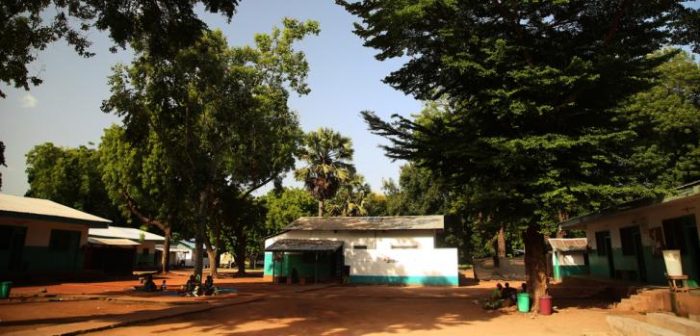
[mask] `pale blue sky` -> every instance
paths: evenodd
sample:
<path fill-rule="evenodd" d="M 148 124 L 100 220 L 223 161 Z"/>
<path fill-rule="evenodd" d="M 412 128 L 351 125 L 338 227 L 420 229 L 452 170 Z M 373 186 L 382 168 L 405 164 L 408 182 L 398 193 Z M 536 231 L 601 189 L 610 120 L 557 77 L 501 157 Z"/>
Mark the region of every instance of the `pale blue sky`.
<path fill-rule="evenodd" d="M 382 138 L 369 133 L 358 113 L 363 109 L 375 110 L 383 118 L 395 113 L 406 115 L 420 111 L 421 103 L 382 83 L 383 77 L 400 66 L 400 62 L 379 62 L 374 59 L 374 50 L 362 47 L 362 41 L 352 33 L 353 17 L 332 1 L 285 0 L 243 1 L 232 21 L 229 25 L 223 16 L 205 15 L 205 20 L 211 28 L 221 28 L 232 45 L 251 44 L 255 32 L 269 32 L 274 25 L 279 25 L 283 17 L 318 20 L 321 26 L 321 35 L 308 37 L 296 47 L 306 53 L 310 66 L 308 82 L 312 91 L 308 96 L 292 96 L 288 104 L 299 113 L 302 128 L 307 131 L 323 127 L 330 127 L 352 138 L 355 150 L 355 163 L 359 173 L 364 175 L 374 190 L 380 190 L 382 178 L 397 177 L 400 163 L 392 163 L 377 146 L 383 142 Z M 97 56 L 87 59 L 81 58 L 62 42 L 54 44 L 38 54 L 38 62 L 31 65 L 31 71 L 39 73 L 44 83 L 29 92 L 3 87 L 8 99 L 0 100 L 0 137 L 6 144 L 7 168 L 1 167 L 4 193 L 23 195 L 28 188 L 25 170 L 25 155 L 33 146 L 49 141 L 61 146 L 76 146 L 90 142 L 99 143 L 103 130 L 111 124 L 120 122 L 118 118 L 102 113 L 99 108 L 102 101 L 109 93 L 106 81 L 111 66 L 118 62 L 128 63 L 132 55 L 128 52 L 110 53 L 106 50 L 112 45 L 104 33 L 95 32 L 89 35 L 94 44 L 91 50 L 97 52 Z M 288 177 L 284 184 L 291 185 L 297 183 Z"/>

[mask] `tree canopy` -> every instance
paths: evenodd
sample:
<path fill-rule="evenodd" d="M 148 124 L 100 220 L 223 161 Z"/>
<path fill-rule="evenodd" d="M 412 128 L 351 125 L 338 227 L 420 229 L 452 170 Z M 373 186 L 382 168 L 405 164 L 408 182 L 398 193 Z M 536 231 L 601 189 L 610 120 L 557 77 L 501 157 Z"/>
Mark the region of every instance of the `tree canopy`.
<path fill-rule="evenodd" d="M 98 168 L 99 160 L 96 150 L 85 146 L 81 146 L 77 148 L 66 148 L 58 147 L 49 142 L 33 147 L 26 155 L 26 172 L 28 176 L 29 189 L 25 195 L 29 197 L 44 198 L 74 208 L 112 220 L 116 225 L 124 224 L 128 216 L 122 216 L 117 207 L 113 205 L 108 196 L 101 178 L 101 174 Z"/>
<path fill-rule="evenodd" d="M 36 60 L 37 52 L 45 49 L 49 44 L 62 39 L 72 46 L 80 56 L 87 57 L 94 55 L 90 48 L 91 43 L 87 37 L 89 30 L 107 31 L 116 45 L 110 49 L 115 52 L 117 47 L 125 48 L 127 44 L 137 44 L 142 48 L 146 48 L 155 56 L 168 57 L 180 50 L 193 44 L 207 27 L 195 12 L 195 7 L 200 6 L 207 12 L 220 13 L 230 20 L 235 12 L 239 0 L 164 1 L 160 0 L 152 1 L 45 0 L 10 0 L 0 2 L 0 75 L 0 81 L 12 86 L 29 90 L 30 85 L 38 85 L 43 81 L 36 75 L 30 74 L 27 66 Z M 0 99 L 6 95 L 0 89 Z"/>
<path fill-rule="evenodd" d="M 282 28 L 274 28 L 271 34 L 256 34 L 255 46 L 229 47 L 221 31 L 207 32 L 192 47 L 181 50 L 171 59 L 167 60 L 152 57 L 148 50 L 139 50 L 131 66 L 117 65 L 110 79 L 112 96 L 103 102 L 102 111 L 116 114 L 123 119 L 126 139 L 135 146 L 143 146 L 152 136 L 160 149 L 166 165 L 185 188 L 181 197 L 186 197 L 192 202 L 195 215 L 192 221 L 197 240 L 205 243 L 209 254 L 218 246 L 223 221 L 236 222 L 222 209 L 225 200 L 242 200 L 252 192 L 294 166 L 294 154 L 301 136 L 297 116 L 286 104 L 290 89 L 301 95 L 310 92 L 305 82 L 308 68 L 304 53 L 294 50 L 293 44 L 307 35 L 319 33 L 318 23 L 313 21 L 302 22 L 292 19 L 284 19 Z M 201 263 L 196 262 L 196 271 L 201 273 Z"/>
<path fill-rule="evenodd" d="M 354 151 L 350 139 L 331 129 L 321 128 L 316 131 L 310 132 L 304 137 L 302 146 L 297 155 L 301 160 L 306 162 L 306 166 L 295 170 L 295 178 L 304 183 L 306 188 L 319 202 L 318 215 L 322 217 L 324 209 L 324 201 L 334 196 L 342 184 L 350 180 L 355 171 L 352 159 Z"/>

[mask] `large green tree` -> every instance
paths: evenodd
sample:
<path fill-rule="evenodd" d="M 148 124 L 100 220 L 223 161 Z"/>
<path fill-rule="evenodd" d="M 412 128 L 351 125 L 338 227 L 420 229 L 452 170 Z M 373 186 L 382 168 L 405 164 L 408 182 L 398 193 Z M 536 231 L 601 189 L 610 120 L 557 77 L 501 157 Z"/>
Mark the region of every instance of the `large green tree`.
<path fill-rule="evenodd" d="M 108 195 L 112 202 L 121 209 L 126 216 L 135 217 L 144 225 L 150 227 L 155 227 L 163 233 L 164 237 L 163 252 L 161 262 L 162 272 L 168 272 L 170 263 L 169 256 L 170 247 L 173 236 L 173 228 L 183 231 L 187 229 L 177 224 L 184 222 L 191 205 L 187 198 L 182 197 L 184 186 L 173 173 L 173 169 L 167 165 L 155 134 L 150 134 L 149 138 L 139 146 L 134 146 L 125 139 L 125 132 L 123 128 L 114 125 L 105 130 L 98 150 L 99 170 Z"/>
<path fill-rule="evenodd" d="M 202 244 L 206 245 L 212 266 L 215 262 L 215 247 L 221 246 L 220 238 L 223 222 L 234 217 L 225 215 L 226 200 L 244 199 L 252 192 L 293 167 L 295 151 L 301 135 L 296 114 L 286 105 L 290 89 L 301 95 L 310 92 L 305 82 L 308 66 L 303 53 L 295 50 L 292 44 L 307 35 L 319 33 L 318 24 L 313 21 L 303 22 L 285 18 L 282 29 L 274 28 L 271 34 L 256 34 L 255 46 L 229 47 L 221 31 L 208 32 L 190 48 L 180 50 L 172 59 L 166 60 L 152 57 L 148 50 L 139 50 L 131 66 L 116 66 L 110 80 L 112 96 L 103 103 L 103 111 L 115 113 L 123 118 L 126 138 L 135 146 L 140 146 L 153 135 L 162 151 L 166 164 L 185 187 L 181 196 L 190 199 L 196 210 L 191 222 L 196 242 L 195 272 L 201 274 Z"/>
<path fill-rule="evenodd" d="M 334 196 L 342 184 L 350 180 L 355 170 L 352 160 L 354 151 L 350 139 L 331 129 L 321 128 L 316 131 L 309 132 L 304 138 L 303 145 L 298 154 L 299 159 L 306 162 L 306 166 L 295 170 L 295 178 L 304 183 L 306 188 L 319 202 L 318 211 L 318 217 L 323 216 L 324 202 Z"/>
<path fill-rule="evenodd" d="M 135 43 L 148 48 L 153 55 L 167 58 L 183 48 L 190 46 L 200 37 L 202 32 L 207 26 L 194 11 L 197 6 L 210 13 L 221 13 L 230 20 L 239 2 L 238 0 L 213 0 L 191 1 L 181 0 L 125 1 L 77 0 L 5 0 L 0 3 L 0 74 L 0 82 L 29 90 L 30 85 L 39 85 L 42 81 L 37 75 L 29 73 L 28 65 L 36 60 L 38 51 L 44 50 L 51 42 L 63 40 L 73 47 L 80 56 L 87 57 L 94 55 L 90 48 L 91 43 L 87 36 L 91 29 L 107 32 L 116 45 L 110 49 L 115 52 L 116 47 L 125 48 L 127 44 Z M 6 95 L 0 89 L 0 99 Z"/>
<path fill-rule="evenodd" d="M 99 160 L 96 150 L 85 146 L 74 148 L 67 148 L 55 146 L 51 143 L 45 143 L 34 147 L 26 154 L 26 170 L 29 186 L 26 196 L 46 199 L 96 215 L 110 219 L 117 225 L 125 223 L 125 218 L 121 214 L 117 207 L 112 204 L 108 196 L 98 168 Z"/>
<path fill-rule="evenodd" d="M 334 196 L 325 203 L 325 212 L 332 216 L 365 216 L 369 215 L 369 206 L 370 200 L 373 196 L 370 185 L 366 183 L 364 177 L 359 174 L 353 174 L 348 180 L 340 184 Z"/>
<path fill-rule="evenodd" d="M 445 98 L 450 109 L 426 123 L 398 117 L 389 123 L 368 112 L 362 114 L 373 132 L 388 137 L 392 142 L 386 149 L 389 157 L 411 160 L 439 174 L 451 185 L 469 188 L 471 195 L 479 195 L 478 204 L 492 220 L 524 229 L 526 271 L 536 310 L 547 286 L 544 236 L 556 230 L 556 222 L 582 204 L 589 208 L 652 193 L 654 188 L 628 169 L 635 164 L 629 161 L 635 133 L 614 109 L 625 99 L 648 88 L 656 75 L 654 69 L 675 54 L 651 54 L 665 45 L 690 42 L 700 51 L 700 17 L 698 11 L 684 7 L 681 1 L 598 1 L 576 0 L 552 1 L 457 1 L 439 0 L 417 1 L 389 0 L 380 2 L 368 0 L 357 2 L 338 1 L 349 11 L 362 19 L 354 32 L 364 39 L 366 46 L 378 49 L 377 58 L 381 60 L 404 56 L 408 59 L 404 65 L 385 78 L 385 83 L 423 100 Z"/>

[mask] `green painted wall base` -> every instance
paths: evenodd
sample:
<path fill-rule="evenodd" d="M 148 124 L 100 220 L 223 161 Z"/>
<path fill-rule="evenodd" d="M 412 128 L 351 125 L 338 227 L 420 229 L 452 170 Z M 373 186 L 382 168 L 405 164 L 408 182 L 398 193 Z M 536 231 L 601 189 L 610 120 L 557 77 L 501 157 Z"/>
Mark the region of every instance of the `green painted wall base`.
<path fill-rule="evenodd" d="M 568 276 L 577 275 L 582 275 L 589 274 L 589 270 L 588 266 L 582 265 L 578 265 L 574 266 L 559 266 L 559 272 L 561 277 L 563 278 Z"/>
<path fill-rule="evenodd" d="M 361 284 L 375 284 L 410 285 L 424 285 L 447 286 L 459 286 L 459 281 L 458 276 L 384 276 L 362 275 L 352 275 L 348 278 L 350 283 Z"/>

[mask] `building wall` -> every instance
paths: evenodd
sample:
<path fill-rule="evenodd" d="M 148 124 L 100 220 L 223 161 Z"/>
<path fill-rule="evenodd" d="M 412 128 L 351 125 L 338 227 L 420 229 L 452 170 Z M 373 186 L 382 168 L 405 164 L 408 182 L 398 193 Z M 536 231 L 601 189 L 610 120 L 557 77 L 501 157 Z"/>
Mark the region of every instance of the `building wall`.
<path fill-rule="evenodd" d="M 608 231 L 611 239 L 613 262 L 615 270 L 639 273 L 636 257 L 629 255 L 623 255 L 620 233 L 620 228 L 639 225 L 644 255 L 644 262 L 648 283 L 666 284 L 664 259 L 658 252 L 650 232 L 660 230 L 663 237 L 662 221 L 688 215 L 695 215 L 698 236 L 700 233 L 700 196 L 694 196 L 667 203 L 645 208 L 637 209 L 593 221 L 587 224 L 586 233 L 591 249 L 589 256 L 590 273 L 595 276 L 610 277 L 607 256 L 599 256 L 597 249 L 596 232 L 603 231 Z M 690 269 L 693 261 L 684 256 L 683 261 L 684 272 Z"/>
<path fill-rule="evenodd" d="M 279 239 L 315 239 L 342 240 L 344 244 L 343 248 L 344 264 L 350 267 L 349 281 L 355 283 L 390 283 L 413 284 L 442 285 L 458 285 L 458 266 L 456 249 L 449 249 L 435 248 L 434 241 L 434 232 L 430 230 L 407 230 L 403 231 L 364 231 L 360 232 L 348 231 L 290 231 L 266 240 L 265 247 L 269 246 Z M 265 275 L 272 276 L 272 256 L 271 252 L 266 252 L 265 261 Z M 355 249 L 357 245 L 367 246 L 367 249 Z"/>
<path fill-rule="evenodd" d="M 134 262 L 135 266 L 146 267 L 156 266 L 157 262 L 155 258 L 155 253 L 156 249 L 155 248 L 156 242 L 152 241 L 142 241 L 141 245 L 137 246 L 135 257 L 135 261 Z M 144 250 L 148 249 L 148 254 L 144 254 Z"/>
<path fill-rule="evenodd" d="M 88 225 L 71 224 L 38 220 L 2 217 L 0 220 L 0 226 L 26 227 L 26 234 L 24 242 L 24 247 L 21 254 L 22 262 L 21 272 L 42 272 L 47 271 L 66 272 L 82 270 L 83 260 L 83 251 L 82 247 L 87 243 Z M 80 246 L 79 250 L 65 251 L 50 250 L 50 239 L 52 230 L 60 230 L 76 232 L 80 234 Z M 0 250 L 0 270 L 7 270 L 9 266 L 9 251 L 5 250 Z"/>

